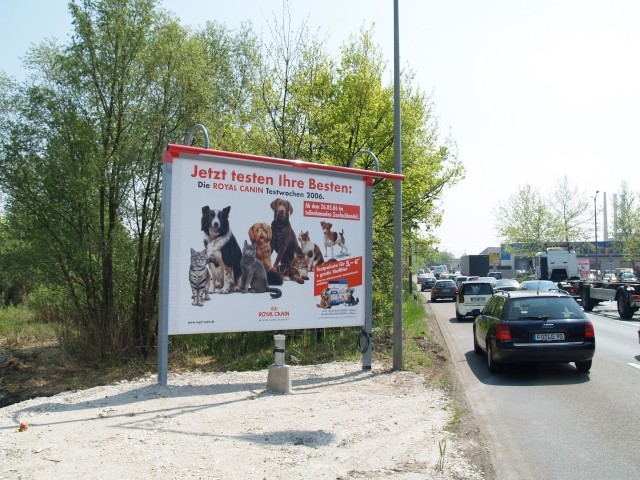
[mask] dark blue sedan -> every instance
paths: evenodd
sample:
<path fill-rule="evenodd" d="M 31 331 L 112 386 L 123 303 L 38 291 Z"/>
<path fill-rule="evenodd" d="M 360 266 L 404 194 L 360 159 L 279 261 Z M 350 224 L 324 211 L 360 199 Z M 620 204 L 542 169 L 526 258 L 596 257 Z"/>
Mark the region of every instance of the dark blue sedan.
<path fill-rule="evenodd" d="M 478 354 L 486 353 L 489 372 L 495 373 L 502 364 L 518 362 L 546 362 L 567 363 L 574 362 L 578 373 L 588 373 L 592 365 L 592 361 L 595 351 L 595 333 L 593 324 L 585 315 L 582 309 L 572 297 L 560 291 L 520 291 L 496 292 L 489 300 L 480 315 L 475 318 L 473 327 L 474 351 Z"/>

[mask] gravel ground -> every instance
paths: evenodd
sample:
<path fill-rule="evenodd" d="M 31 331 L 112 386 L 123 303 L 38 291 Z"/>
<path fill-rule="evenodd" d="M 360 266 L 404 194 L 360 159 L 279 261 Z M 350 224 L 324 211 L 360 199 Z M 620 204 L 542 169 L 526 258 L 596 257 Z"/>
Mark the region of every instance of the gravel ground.
<path fill-rule="evenodd" d="M 268 370 L 246 372 L 169 374 L 167 386 L 157 385 L 157 376 L 43 398 L 37 398 L 0 409 L 0 479 L 154 479 L 162 478 L 185 479 L 451 479 L 466 480 L 490 478 L 491 473 L 470 458 L 483 448 L 476 432 L 455 433 L 448 430 L 452 414 L 450 394 L 427 384 L 422 376 L 411 372 L 382 370 L 363 371 L 358 362 L 337 362 L 310 366 L 290 366 L 292 393 L 277 393 L 267 389 Z"/>

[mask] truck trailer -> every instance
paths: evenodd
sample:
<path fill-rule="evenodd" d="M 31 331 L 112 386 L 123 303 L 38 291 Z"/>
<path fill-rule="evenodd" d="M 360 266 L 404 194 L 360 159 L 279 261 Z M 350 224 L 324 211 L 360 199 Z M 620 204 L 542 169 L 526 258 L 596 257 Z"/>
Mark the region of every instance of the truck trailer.
<path fill-rule="evenodd" d="M 582 301 L 582 307 L 587 312 L 592 311 L 594 307 L 603 301 L 615 301 L 620 318 L 625 319 L 631 319 L 635 313 L 640 309 L 640 283 L 630 282 L 581 281 L 578 281 L 578 292 Z"/>
<path fill-rule="evenodd" d="M 462 275 L 469 276 L 487 276 L 490 269 L 489 255 L 463 255 L 460 260 L 460 271 Z"/>

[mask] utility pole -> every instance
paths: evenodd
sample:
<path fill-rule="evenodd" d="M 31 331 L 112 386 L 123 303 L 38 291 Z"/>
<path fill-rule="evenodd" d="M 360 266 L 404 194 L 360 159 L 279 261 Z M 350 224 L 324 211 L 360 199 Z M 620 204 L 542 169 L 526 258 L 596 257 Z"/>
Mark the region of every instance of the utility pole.
<path fill-rule="evenodd" d="M 599 193 L 599 191 L 596 191 L 594 197 L 594 214 L 595 236 L 595 240 L 594 244 L 595 248 L 595 262 L 596 278 L 599 279 L 599 264 L 598 251 L 597 220 L 597 196 Z"/>
<path fill-rule="evenodd" d="M 402 286 L 403 282 L 402 267 L 402 186 L 401 182 L 394 182 L 394 306 L 393 351 L 393 370 L 403 370 L 403 295 Z M 401 139 L 400 78 L 399 45 L 399 17 L 398 0 L 394 0 L 394 137 L 393 141 L 394 147 L 394 173 L 402 174 Z"/>

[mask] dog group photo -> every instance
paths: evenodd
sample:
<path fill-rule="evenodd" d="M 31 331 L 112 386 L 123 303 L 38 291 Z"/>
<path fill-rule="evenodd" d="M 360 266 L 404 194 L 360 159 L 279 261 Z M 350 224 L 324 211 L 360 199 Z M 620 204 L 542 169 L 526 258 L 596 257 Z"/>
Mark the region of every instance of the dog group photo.
<path fill-rule="evenodd" d="M 203 243 L 201 247 L 190 247 L 189 283 L 192 295 L 192 305 L 201 307 L 212 298 L 211 294 L 250 293 L 268 293 L 273 300 L 282 296 L 282 287 L 285 281 L 302 284 L 310 280 L 310 275 L 317 266 L 349 255 L 344 228 L 335 226 L 327 221 L 311 220 L 307 218 L 298 220 L 298 228 L 293 225 L 294 208 L 288 200 L 276 197 L 269 205 L 269 217 L 251 219 L 241 218 L 239 223 L 233 219 L 232 206 L 217 207 L 206 205 L 201 207 L 200 228 Z M 237 230 L 232 227 L 243 223 L 250 226 Z M 300 228 L 303 221 L 305 226 Z"/>

